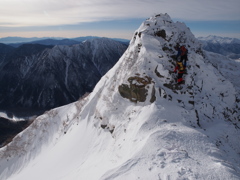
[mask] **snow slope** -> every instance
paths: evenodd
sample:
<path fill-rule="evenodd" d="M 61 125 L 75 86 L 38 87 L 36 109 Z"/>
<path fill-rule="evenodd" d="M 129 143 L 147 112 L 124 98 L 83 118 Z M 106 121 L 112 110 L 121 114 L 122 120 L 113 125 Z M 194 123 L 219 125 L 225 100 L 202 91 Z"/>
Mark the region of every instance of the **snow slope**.
<path fill-rule="evenodd" d="M 220 73 L 221 67 L 215 58 L 217 54 L 209 54 L 201 50 L 200 44 L 184 23 L 173 22 L 167 14 L 159 14 L 147 19 L 136 32 L 130 43 L 129 47 L 117 63 L 99 82 L 89 96 L 76 102 L 50 111 L 39 117 L 24 131 L 17 135 L 11 143 L 0 149 L 0 179 L 16 180 L 29 179 L 65 180 L 84 179 L 92 180 L 159 179 L 176 179 L 181 180 L 199 179 L 203 180 L 212 179 L 224 180 L 228 179 L 235 180 L 240 179 L 240 146 L 239 141 L 240 137 L 239 110 L 239 84 L 230 82 L 232 78 L 240 75 L 238 71 L 234 72 L 226 62 L 225 74 Z M 172 56 L 176 53 L 173 47 L 176 43 L 185 44 L 189 50 L 188 75 L 184 76 L 186 83 L 179 86 L 175 84 L 175 74 L 171 73 L 174 63 Z M 150 79 L 146 87 L 147 94 L 145 102 L 133 102 L 121 96 L 118 88 L 123 84 L 130 85 L 129 77 L 146 78 Z M 138 80 L 134 85 L 143 85 Z M 231 61 L 239 66 L 239 62 Z"/>

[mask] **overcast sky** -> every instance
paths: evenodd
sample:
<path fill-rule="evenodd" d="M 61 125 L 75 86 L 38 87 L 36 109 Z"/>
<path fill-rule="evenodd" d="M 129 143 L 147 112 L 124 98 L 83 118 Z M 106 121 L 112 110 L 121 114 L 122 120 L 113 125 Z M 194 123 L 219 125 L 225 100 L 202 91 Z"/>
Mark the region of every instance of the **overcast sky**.
<path fill-rule="evenodd" d="M 0 0 L 0 37 L 14 36 L 31 37 L 77 37 L 89 35 L 130 39 L 135 31 L 145 19 L 155 14 L 162 13 L 168 13 L 173 20 L 184 22 L 191 30 L 196 37 L 211 35 L 216 35 L 240 38 L 240 0 Z"/>

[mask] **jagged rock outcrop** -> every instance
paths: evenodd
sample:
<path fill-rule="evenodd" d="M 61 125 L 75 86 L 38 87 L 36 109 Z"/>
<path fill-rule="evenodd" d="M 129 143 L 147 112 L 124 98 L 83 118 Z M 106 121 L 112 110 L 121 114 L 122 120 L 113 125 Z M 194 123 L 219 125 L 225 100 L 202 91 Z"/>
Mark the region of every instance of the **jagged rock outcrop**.
<path fill-rule="evenodd" d="M 119 93 L 120 93 L 122 97 L 126 98 L 133 102 L 145 102 L 148 94 L 149 85 L 153 83 L 151 80 L 151 78 L 147 76 L 143 77 L 133 76 L 135 77 L 129 77 L 128 79 L 128 83 L 129 81 L 130 85 L 124 84 L 120 85 L 119 88 Z M 156 98 L 155 95 L 155 90 L 153 87 L 152 90 L 150 102 L 154 102 Z"/>

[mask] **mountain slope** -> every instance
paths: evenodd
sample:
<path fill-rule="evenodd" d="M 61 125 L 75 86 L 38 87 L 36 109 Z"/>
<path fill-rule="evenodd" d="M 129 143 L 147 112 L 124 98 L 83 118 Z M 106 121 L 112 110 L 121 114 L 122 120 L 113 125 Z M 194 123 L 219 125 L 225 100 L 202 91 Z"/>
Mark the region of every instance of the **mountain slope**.
<path fill-rule="evenodd" d="M 210 35 L 206 37 L 199 37 L 198 39 L 201 41 L 205 41 L 215 44 L 240 44 L 240 39 L 235 38 L 223 37 Z"/>
<path fill-rule="evenodd" d="M 14 51 L 9 59 L 5 59 L 5 63 L 0 66 L 0 86 L 2 87 L 0 90 L 0 108 L 3 110 L 10 110 L 14 111 L 19 108 L 23 111 L 33 111 L 46 110 L 73 102 L 77 100 L 87 92 L 91 92 L 95 85 L 100 79 L 117 61 L 124 52 L 127 47 L 121 43 L 105 38 L 93 39 L 80 44 L 72 46 L 54 46 L 56 47 L 45 49 L 49 46 L 26 44 L 21 46 Z M 39 48 L 42 48 L 42 52 L 39 52 Z"/>
<path fill-rule="evenodd" d="M 125 179 L 211 179 L 231 179 L 236 180 L 240 178 L 240 146 L 238 141 L 240 137 L 239 128 L 239 101 L 237 101 L 238 92 L 236 87 L 213 66 L 213 56 L 208 55 L 201 51 L 200 44 L 187 27 L 183 23 L 173 22 L 167 14 L 160 14 L 147 19 L 135 33 L 127 50 L 114 67 L 102 78 L 88 97 L 63 107 L 52 110 L 39 117 L 24 131 L 17 136 L 11 143 L 0 150 L 0 169 L 1 179 L 15 180 L 22 179 L 110 179 L 120 180 Z M 170 57 L 176 54 L 174 47 L 175 43 L 186 44 L 189 50 L 189 64 L 188 75 L 184 76 L 187 84 L 179 86 L 175 84 L 175 75 L 171 73 L 175 61 Z M 230 63 L 238 63 L 234 61 Z"/>
<path fill-rule="evenodd" d="M 218 53 L 233 59 L 239 59 L 240 57 L 240 40 L 235 38 L 229 38 L 225 37 L 225 38 L 217 36 L 209 36 L 207 37 L 203 37 L 197 38 L 202 42 L 203 46 L 203 49 L 211 52 Z"/>
<path fill-rule="evenodd" d="M 0 43 L 0 67 L 3 62 L 6 57 L 7 59 L 7 55 L 14 51 L 14 48 L 10 46 Z"/>

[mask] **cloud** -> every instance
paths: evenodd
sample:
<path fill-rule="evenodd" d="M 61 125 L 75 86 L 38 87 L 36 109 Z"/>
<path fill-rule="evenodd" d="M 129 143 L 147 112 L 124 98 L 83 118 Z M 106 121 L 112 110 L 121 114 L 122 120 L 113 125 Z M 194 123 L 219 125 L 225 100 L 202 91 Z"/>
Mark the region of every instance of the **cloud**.
<path fill-rule="evenodd" d="M 88 22 L 114 20 L 133 18 L 147 18 L 155 13 L 168 13 L 172 18 L 184 20 L 240 20 L 240 13 L 239 9 L 240 5 L 240 0 L 203 0 L 199 1 L 195 0 L 120 0 L 77 0 L 20 0 L 1 0 L 0 5 L 0 26 L 16 27 L 23 26 L 46 26 L 67 25 Z"/>

